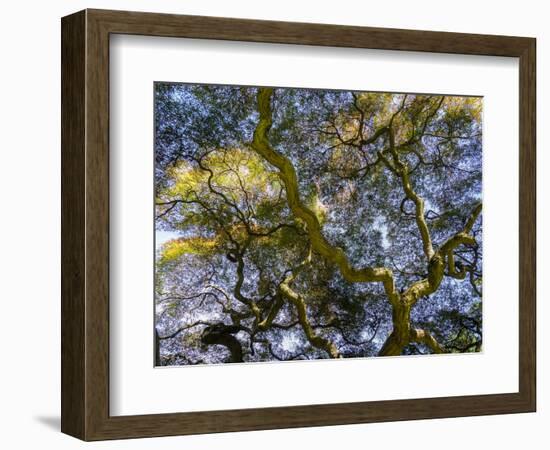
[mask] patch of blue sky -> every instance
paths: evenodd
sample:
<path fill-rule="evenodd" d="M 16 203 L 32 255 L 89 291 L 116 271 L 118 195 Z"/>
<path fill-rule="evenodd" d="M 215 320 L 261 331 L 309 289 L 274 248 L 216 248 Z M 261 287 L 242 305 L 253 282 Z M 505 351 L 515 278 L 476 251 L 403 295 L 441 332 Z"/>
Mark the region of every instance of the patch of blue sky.
<path fill-rule="evenodd" d="M 181 235 L 180 233 L 173 231 L 156 230 L 155 235 L 155 246 L 157 250 L 166 242 L 173 239 L 180 237 Z"/>

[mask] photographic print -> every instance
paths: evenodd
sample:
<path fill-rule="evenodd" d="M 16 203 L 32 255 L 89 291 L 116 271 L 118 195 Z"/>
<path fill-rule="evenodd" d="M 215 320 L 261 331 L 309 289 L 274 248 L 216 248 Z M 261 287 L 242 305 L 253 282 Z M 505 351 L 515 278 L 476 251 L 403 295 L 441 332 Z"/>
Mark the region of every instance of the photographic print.
<path fill-rule="evenodd" d="M 275 87 L 235 86 L 158 82 L 154 83 L 155 158 L 155 366 L 162 366 L 349 358 L 481 352 L 482 346 L 482 97 L 454 95 L 372 92 Z"/>

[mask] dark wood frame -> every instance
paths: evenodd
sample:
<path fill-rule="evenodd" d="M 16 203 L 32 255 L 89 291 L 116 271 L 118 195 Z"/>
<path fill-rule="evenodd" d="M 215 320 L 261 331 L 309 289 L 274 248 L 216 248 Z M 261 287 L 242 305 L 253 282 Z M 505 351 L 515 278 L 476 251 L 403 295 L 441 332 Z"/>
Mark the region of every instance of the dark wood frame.
<path fill-rule="evenodd" d="M 62 18 L 62 412 L 61 427 L 63 432 L 85 440 L 94 440 L 345 424 L 525 412 L 536 410 L 536 263 L 535 259 L 536 229 L 535 75 L 536 41 L 530 38 L 342 26 L 97 10 L 87 10 Z M 113 33 L 325 46 L 515 57 L 519 57 L 520 93 L 519 109 L 520 123 L 519 156 L 520 163 L 519 242 L 519 393 L 316 405 L 221 411 L 129 416 L 109 416 L 109 64 L 109 35 Z"/>

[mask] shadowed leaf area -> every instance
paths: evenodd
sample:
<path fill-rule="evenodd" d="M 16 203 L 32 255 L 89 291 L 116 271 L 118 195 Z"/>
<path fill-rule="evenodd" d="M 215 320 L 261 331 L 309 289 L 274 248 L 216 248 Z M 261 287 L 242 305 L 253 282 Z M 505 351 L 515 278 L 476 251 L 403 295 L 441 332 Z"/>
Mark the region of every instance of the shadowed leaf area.
<path fill-rule="evenodd" d="M 482 98 L 470 97 L 156 83 L 155 88 L 155 223 L 157 235 L 155 291 L 157 365 L 175 365 L 476 352 L 482 349 Z"/>

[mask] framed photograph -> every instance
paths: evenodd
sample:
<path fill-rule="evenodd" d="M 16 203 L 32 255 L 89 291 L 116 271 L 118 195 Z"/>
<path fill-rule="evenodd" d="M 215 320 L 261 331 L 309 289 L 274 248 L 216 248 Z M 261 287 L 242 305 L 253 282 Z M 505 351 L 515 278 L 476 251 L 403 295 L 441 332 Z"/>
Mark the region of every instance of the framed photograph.
<path fill-rule="evenodd" d="M 535 118 L 535 38 L 527 38 L 97 10 L 87 10 L 62 18 L 62 431 L 84 440 L 97 440 L 526 412 L 536 411 Z"/>

